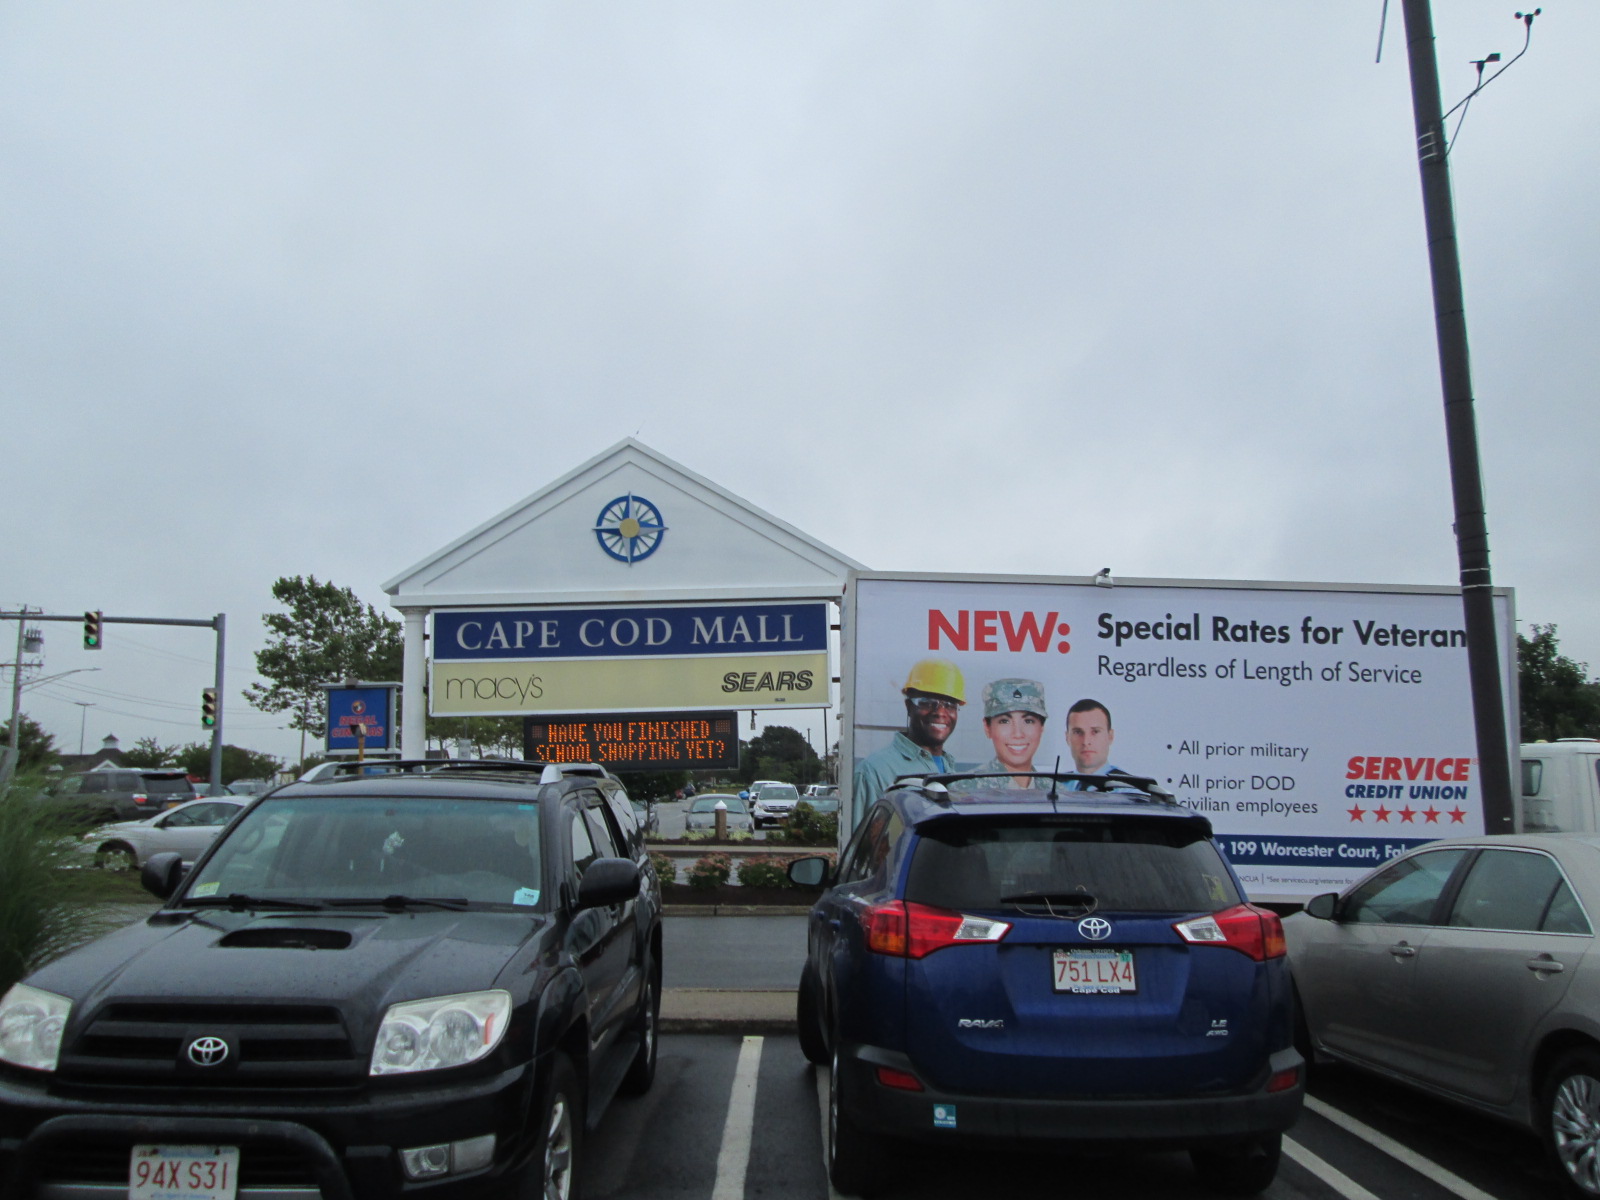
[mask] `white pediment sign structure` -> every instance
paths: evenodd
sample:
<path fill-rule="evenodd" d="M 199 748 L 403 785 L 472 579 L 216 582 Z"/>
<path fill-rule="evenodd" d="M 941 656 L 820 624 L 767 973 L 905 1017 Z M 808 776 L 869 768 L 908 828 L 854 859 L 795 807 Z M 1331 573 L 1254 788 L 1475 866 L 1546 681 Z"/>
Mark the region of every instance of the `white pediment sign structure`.
<path fill-rule="evenodd" d="M 402 740 L 408 748 L 422 745 L 423 681 L 428 664 L 423 634 L 428 616 L 452 610 L 705 604 L 709 602 L 836 601 L 843 593 L 848 572 L 863 566 L 630 437 L 580 466 L 389 580 L 382 586 L 407 619 Z"/>

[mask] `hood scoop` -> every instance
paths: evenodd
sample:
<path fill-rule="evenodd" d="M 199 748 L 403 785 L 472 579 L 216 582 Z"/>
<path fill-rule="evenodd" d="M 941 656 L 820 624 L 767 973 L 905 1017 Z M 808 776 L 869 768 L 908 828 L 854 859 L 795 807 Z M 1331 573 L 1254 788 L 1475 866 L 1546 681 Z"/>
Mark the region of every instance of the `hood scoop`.
<path fill-rule="evenodd" d="M 347 950 L 353 939 L 348 931 L 311 928 L 251 927 L 228 933 L 216 944 L 222 948 L 292 949 L 308 950 Z"/>

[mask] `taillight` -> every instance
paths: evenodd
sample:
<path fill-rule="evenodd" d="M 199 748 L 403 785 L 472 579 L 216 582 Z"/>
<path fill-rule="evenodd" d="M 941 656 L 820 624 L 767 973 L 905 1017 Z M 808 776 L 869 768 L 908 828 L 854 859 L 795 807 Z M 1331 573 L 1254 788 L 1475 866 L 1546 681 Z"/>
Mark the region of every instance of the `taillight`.
<path fill-rule="evenodd" d="M 1012 927 L 1009 923 L 965 914 L 912 902 L 894 901 L 865 910 L 862 920 L 869 950 L 888 955 L 918 959 L 952 945 L 999 942 Z"/>
<path fill-rule="evenodd" d="M 1249 904 L 1242 904 L 1214 914 L 1175 924 L 1174 928 L 1189 944 L 1224 946 L 1238 951 L 1257 961 L 1283 957 L 1287 951 L 1280 918 L 1274 912 Z"/>

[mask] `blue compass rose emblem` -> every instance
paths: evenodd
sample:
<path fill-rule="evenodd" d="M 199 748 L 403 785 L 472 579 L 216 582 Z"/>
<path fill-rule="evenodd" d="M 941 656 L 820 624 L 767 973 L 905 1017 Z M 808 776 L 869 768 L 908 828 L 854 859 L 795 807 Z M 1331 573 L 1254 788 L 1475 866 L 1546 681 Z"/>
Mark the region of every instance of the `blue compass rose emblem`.
<path fill-rule="evenodd" d="M 667 528 L 659 511 L 650 501 L 630 493 L 606 503 L 598 516 L 594 531 L 601 548 L 614 559 L 630 564 L 648 557 L 658 548 Z"/>

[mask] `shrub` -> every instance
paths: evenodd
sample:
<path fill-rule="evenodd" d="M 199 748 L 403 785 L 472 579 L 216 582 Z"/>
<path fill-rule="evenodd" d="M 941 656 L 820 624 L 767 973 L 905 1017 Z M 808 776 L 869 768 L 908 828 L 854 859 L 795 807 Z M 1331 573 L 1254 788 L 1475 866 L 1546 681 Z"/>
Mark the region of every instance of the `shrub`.
<path fill-rule="evenodd" d="M 666 884 L 675 882 L 677 874 L 676 863 L 672 856 L 659 852 L 650 853 L 650 860 L 656 870 L 660 883 Z"/>
<path fill-rule="evenodd" d="M 774 837 L 770 834 L 768 840 L 790 845 L 836 845 L 838 837 L 838 812 L 821 813 L 803 799 Z"/>
<path fill-rule="evenodd" d="M 690 886 L 705 889 L 711 889 L 727 884 L 731 873 L 731 859 L 727 854 L 713 853 L 700 858 L 687 871 L 687 882 Z"/>
<path fill-rule="evenodd" d="M 0 791 L 0 914 L 0 995 L 32 970 L 94 935 L 107 924 L 100 902 L 115 896 L 127 896 L 127 887 L 105 872 L 81 869 L 88 862 L 72 824 L 51 807 L 37 782 L 19 777 Z"/>
<path fill-rule="evenodd" d="M 742 886 L 759 887 L 784 887 L 793 886 L 787 876 L 787 866 L 794 856 L 770 855 L 760 855 L 742 859 L 737 870 L 737 880 Z"/>

